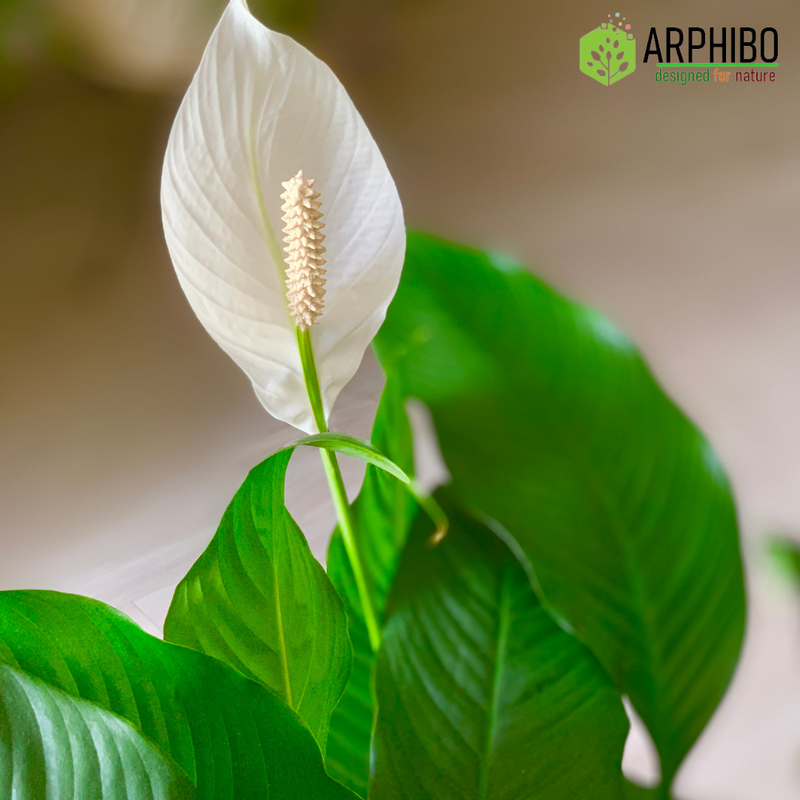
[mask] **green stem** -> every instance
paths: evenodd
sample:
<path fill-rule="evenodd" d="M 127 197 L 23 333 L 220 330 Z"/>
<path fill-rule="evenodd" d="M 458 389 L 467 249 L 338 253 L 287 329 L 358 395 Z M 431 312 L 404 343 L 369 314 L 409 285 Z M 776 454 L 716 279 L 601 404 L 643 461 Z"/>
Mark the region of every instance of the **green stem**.
<path fill-rule="evenodd" d="M 380 628 L 375 610 L 372 603 L 356 542 L 352 515 L 337 458 L 334 452 L 323 448 L 320 452 L 328 481 L 344 545 L 353 573 L 371 645 L 374 652 L 378 651 L 380 644 Z M 319 433 L 327 433 L 328 429 L 324 414 L 321 393 L 309 331 L 302 331 L 297 327 L 297 339 L 306 386 L 314 417 Z"/>
<path fill-rule="evenodd" d="M 433 522 L 436 526 L 434 533 L 430 536 L 428 541 L 430 546 L 436 546 L 443 540 L 447 533 L 449 528 L 449 520 L 445 512 L 436 500 L 434 496 L 423 491 L 416 480 L 412 480 L 408 488 L 417 503 Z"/>

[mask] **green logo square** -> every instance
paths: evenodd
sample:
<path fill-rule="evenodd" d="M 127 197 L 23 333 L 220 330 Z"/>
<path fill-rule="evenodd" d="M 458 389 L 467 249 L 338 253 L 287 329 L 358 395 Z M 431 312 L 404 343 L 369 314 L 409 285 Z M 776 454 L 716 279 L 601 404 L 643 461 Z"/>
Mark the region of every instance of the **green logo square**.
<path fill-rule="evenodd" d="M 602 84 L 610 86 L 635 71 L 636 63 L 636 44 L 633 35 L 628 31 L 619 30 L 613 24 L 604 23 L 580 38 L 580 70 Z"/>

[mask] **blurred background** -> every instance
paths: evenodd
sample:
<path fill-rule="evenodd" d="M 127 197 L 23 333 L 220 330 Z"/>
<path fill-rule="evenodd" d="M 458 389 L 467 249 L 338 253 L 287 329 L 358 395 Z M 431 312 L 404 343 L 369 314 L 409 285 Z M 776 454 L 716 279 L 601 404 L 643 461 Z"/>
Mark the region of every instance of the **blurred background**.
<path fill-rule="evenodd" d="M 293 35 L 330 64 L 347 87 L 381 147 L 399 188 L 409 224 L 457 240 L 514 254 L 558 289 L 605 312 L 633 336 L 668 392 L 711 438 L 731 476 L 740 510 L 750 597 L 750 620 L 743 658 L 729 694 L 679 776 L 678 795 L 689 800 L 796 800 L 800 795 L 800 597 L 778 577 L 764 551 L 771 533 L 800 540 L 800 80 L 797 69 L 800 6 L 791 0 L 629 1 L 618 8 L 584 0 L 566 5 L 507 0 L 251 0 L 252 9 L 268 24 Z M 178 287 L 161 234 L 159 170 L 172 118 L 222 7 L 220 0 L 0 0 L 0 588 L 46 588 L 88 594 L 125 610 L 149 631 L 158 633 L 175 584 L 204 547 L 246 471 L 296 433 L 263 413 L 245 377 L 202 330 Z M 608 89 L 577 71 L 578 39 L 618 10 L 628 17 L 642 54 L 650 26 L 773 26 L 781 34 L 778 79 L 773 84 L 665 86 L 654 81 L 655 66 L 638 63 L 636 74 Z M 321 559 L 334 518 L 317 453 L 298 452 L 290 470 L 287 503 Z M 370 353 L 335 409 L 336 429 L 367 437 L 383 378 Z M 637 779 L 652 779 L 655 767 L 646 737 L 637 725 L 626 749 L 625 770 Z M 434 447 L 421 443 L 425 474 L 431 483 L 442 475 Z M 347 463 L 349 487 L 357 492 L 360 466 Z"/>

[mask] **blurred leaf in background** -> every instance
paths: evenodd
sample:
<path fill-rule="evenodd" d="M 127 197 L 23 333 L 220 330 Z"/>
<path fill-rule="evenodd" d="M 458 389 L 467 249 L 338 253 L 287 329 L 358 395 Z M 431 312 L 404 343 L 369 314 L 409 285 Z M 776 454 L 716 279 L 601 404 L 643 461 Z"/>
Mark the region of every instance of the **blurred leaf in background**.
<path fill-rule="evenodd" d="M 0 101 L 17 86 L 24 72 L 24 65 L 41 47 L 45 17 L 41 12 L 41 0 L 0 0 Z"/>
<path fill-rule="evenodd" d="M 250 0 L 249 5 L 253 14 L 269 27 L 289 33 L 300 33 L 313 24 L 319 13 L 320 0 Z"/>
<path fill-rule="evenodd" d="M 184 88 L 196 68 L 203 50 L 224 6 L 219 0 L 46 0 L 46 11 L 60 32 L 58 48 L 51 46 L 49 55 L 64 65 L 96 81 L 139 91 L 158 92 L 174 92 Z"/>
<path fill-rule="evenodd" d="M 16 86 L 32 64 L 49 60 L 94 81 L 132 90 L 170 94 L 184 89 L 194 72 L 213 29 L 227 4 L 227 0 L 0 0 L 0 100 Z M 344 40 L 343 50 L 379 53 L 386 53 L 385 39 L 391 28 L 397 3 L 393 0 L 337 0 L 323 4 L 318 0 L 249 0 L 254 15 L 269 28 L 303 39 L 325 31 L 318 39 Z"/>
<path fill-rule="evenodd" d="M 800 589 L 800 543 L 788 537 L 776 535 L 769 540 L 767 547 L 769 556 L 772 562 L 784 577 L 788 578 L 790 582 Z"/>

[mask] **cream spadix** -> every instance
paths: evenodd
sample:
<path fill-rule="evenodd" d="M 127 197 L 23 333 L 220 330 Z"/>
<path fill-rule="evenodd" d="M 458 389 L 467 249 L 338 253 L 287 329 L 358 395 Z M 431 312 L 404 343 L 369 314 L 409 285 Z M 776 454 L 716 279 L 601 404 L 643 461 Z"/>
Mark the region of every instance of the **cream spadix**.
<path fill-rule="evenodd" d="M 285 190 L 281 197 L 285 202 L 282 206 L 285 236 L 287 297 L 291 316 L 295 317 L 297 326 L 303 331 L 317 323 L 324 307 L 325 283 L 324 254 L 327 249 L 321 244 L 324 240 L 320 193 L 314 190 L 315 178 L 307 179 L 301 170 L 290 180 L 282 184 Z"/>
<path fill-rule="evenodd" d="M 402 210 L 393 180 L 376 145 L 343 87 L 327 66 L 293 40 L 264 28 L 250 13 L 244 0 L 232 0 L 221 18 L 175 120 L 167 148 L 162 181 L 162 208 L 167 243 L 183 290 L 207 331 L 248 375 L 263 406 L 276 417 L 310 433 L 316 431 L 297 342 L 297 320 L 311 337 L 326 418 L 343 386 L 353 377 L 367 346 L 379 328 L 398 283 L 406 246 Z M 299 200 L 312 210 L 320 192 L 325 205 L 325 237 L 310 239 L 307 231 L 321 231 L 286 219 L 287 194 L 310 192 Z"/>

